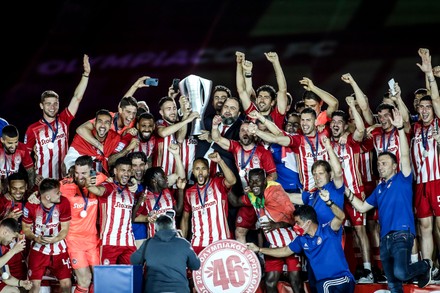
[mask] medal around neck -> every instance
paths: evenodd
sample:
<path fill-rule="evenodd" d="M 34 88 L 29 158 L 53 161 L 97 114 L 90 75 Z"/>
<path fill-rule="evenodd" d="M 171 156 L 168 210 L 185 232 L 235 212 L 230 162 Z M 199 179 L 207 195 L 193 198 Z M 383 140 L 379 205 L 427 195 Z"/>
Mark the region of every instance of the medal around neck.
<path fill-rule="evenodd" d="M 6 272 L 3 272 L 2 275 L 2 279 L 5 280 L 9 279 L 10 275 Z"/>
<path fill-rule="evenodd" d="M 53 142 L 49 142 L 47 145 L 48 149 L 53 149 L 54 147 L 54 143 Z"/>
<path fill-rule="evenodd" d="M 82 210 L 80 213 L 80 217 L 83 218 L 87 217 L 87 211 L 86 210 Z"/>

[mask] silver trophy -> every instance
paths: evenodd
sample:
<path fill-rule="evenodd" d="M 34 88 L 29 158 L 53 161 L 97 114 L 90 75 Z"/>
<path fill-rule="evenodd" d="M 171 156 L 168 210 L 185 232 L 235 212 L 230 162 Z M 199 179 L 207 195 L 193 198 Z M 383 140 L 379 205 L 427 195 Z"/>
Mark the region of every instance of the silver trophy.
<path fill-rule="evenodd" d="M 193 136 L 202 134 L 201 130 L 205 130 L 203 119 L 210 99 L 211 90 L 212 86 L 212 81 L 200 77 L 195 75 L 190 75 L 179 82 L 179 87 L 181 94 L 187 97 L 191 106 L 191 110 L 200 113 L 200 118 L 193 120 L 190 135 Z"/>

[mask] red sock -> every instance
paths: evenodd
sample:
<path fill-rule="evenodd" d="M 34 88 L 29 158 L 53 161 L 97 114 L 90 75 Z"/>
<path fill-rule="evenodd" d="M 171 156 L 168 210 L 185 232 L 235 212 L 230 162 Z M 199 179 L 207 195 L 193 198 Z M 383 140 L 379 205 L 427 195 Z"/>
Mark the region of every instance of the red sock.
<path fill-rule="evenodd" d="M 88 288 L 82 287 L 78 285 L 76 285 L 75 288 L 74 293 L 87 293 L 89 292 Z"/>
<path fill-rule="evenodd" d="M 92 282 L 89 288 L 89 293 L 94 293 L 94 285 Z"/>

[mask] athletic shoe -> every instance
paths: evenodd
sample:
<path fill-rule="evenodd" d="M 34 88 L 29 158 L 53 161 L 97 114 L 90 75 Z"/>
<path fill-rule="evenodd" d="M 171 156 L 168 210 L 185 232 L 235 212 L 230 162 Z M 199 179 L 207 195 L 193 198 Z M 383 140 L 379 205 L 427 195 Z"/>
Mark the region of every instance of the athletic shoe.
<path fill-rule="evenodd" d="M 428 270 L 423 274 L 418 276 L 418 287 L 423 288 L 425 287 L 431 282 L 432 272 L 433 263 L 432 260 L 428 259 L 424 259 L 423 261 L 428 265 Z"/>
<path fill-rule="evenodd" d="M 361 277 L 359 278 L 358 283 L 359 284 L 370 284 L 374 283 L 374 279 L 371 270 L 367 269 L 364 269 Z"/>

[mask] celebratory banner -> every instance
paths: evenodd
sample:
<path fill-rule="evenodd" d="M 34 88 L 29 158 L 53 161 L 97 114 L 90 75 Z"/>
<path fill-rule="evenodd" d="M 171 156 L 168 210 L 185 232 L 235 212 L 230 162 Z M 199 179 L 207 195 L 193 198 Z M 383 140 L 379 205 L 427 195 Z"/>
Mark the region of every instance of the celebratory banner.
<path fill-rule="evenodd" d="M 247 249 L 245 245 L 235 240 L 220 240 L 211 244 L 199 253 L 199 257 L 201 261 L 201 266 L 199 270 L 193 272 L 194 285 L 198 293 L 224 292 L 227 293 L 253 293 L 257 291 L 261 277 L 261 267 L 257 255 L 253 252 Z"/>

